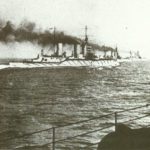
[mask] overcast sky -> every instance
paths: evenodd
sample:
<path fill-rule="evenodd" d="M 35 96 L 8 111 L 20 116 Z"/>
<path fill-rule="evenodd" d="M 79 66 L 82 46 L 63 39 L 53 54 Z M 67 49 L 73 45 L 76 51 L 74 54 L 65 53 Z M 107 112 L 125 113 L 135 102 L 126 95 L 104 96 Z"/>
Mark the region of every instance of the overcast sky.
<path fill-rule="evenodd" d="M 117 45 L 120 51 L 128 51 L 132 50 L 136 51 L 139 50 L 143 56 L 150 56 L 150 0 L 0 0 L 0 19 L 11 20 L 15 24 L 19 24 L 22 20 L 26 19 L 35 22 L 40 27 L 44 28 L 48 28 L 54 26 L 59 30 L 59 29 L 63 30 L 68 33 L 81 37 L 84 33 L 83 29 L 86 24 L 89 28 L 88 32 L 89 34 L 89 39 L 98 43 L 103 44 L 114 47 Z"/>

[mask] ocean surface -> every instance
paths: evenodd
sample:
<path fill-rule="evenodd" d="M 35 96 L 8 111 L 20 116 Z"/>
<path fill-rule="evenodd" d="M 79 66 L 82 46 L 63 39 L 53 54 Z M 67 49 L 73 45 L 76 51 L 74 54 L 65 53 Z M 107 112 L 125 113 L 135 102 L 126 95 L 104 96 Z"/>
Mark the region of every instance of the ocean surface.
<path fill-rule="evenodd" d="M 43 68 L 26 69 L 8 68 L 0 70 L 0 150 L 48 150 L 52 149 L 52 129 L 41 132 L 38 131 L 47 129 L 53 127 L 57 127 L 55 130 L 55 137 L 57 142 L 55 144 L 55 150 L 96 150 L 97 144 L 91 146 L 90 143 L 96 143 L 100 141 L 103 136 L 112 131 L 114 131 L 114 127 L 73 138 L 70 138 L 64 141 L 57 141 L 59 140 L 95 130 L 99 129 L 108 125 L 114 125 L 114 115 L 89 121 L 85 123 L 80 123 L 76 125 L 72 125 L 63 127 L 63 125 L 89 119 L 114 112 L 148 104 L 150 101 L 150 61 L 136 61 L 134 62 L 123 62 L 119 67 L 99 70 L 98 69 L 78 68 Z M 122 122 L 135 117 L 145 114 L 148 108 L 140 110 L 128 111 L 118 115 L 118 122 Z M 134 128 L 150 125 L 150 117 L 145 117 L 143 119 L 132 121 L 128 125 Z"/>

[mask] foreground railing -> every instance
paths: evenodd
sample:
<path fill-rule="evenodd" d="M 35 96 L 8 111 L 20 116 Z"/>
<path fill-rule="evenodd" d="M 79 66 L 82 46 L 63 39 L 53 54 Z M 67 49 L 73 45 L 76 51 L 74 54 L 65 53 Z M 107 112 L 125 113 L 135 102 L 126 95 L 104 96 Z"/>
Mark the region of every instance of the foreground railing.
<path fill-rule="evenodd" d="M 86 120 L 79 121 L 74 123 L 70 123 L 62 126 L 58 126 L 50 128 L 29 133 L 22 135 L 16 136 L 11 138 L 3 139 L 0 143 L 9 141 L 10 140 L 18 139 L 28 137 L 37 134 L 45 132 L 50 132 L 51 136 L 51 141 L 43 145 L 46 146 L 50 147 L 48 148 L 53 150 L 60 149 L 68 142 L 70 146 L 71 147 L 72 147 L 71 142 L 71 140 L 78 140 L 73 143 L 77 149 L 91 149 L 90 147 L 96 146 L 99 142 L 100 138 L 101 138 L 108 133 L 113 131 L 116 130 L 118 122 L 119 123 L 123 123 L 128 125 L 129 126 L 134 126 L 135 123 L 137 127 L 137 122 L 135 121 L 138 121 L 144 118 L 148 118 L 150 115 L 149 109 L 150 103 L 146 105 L 140 106 L 127 109 L 120 111 L 116 111 L 116 112 L 91 118 Z M 102 136 L 98 135 L 98 139 L 97 142 L 90 143 L 89 140 L 86 140 L 86 138 L 88 139 L 91 134 L 95 134 L 96 132 L 96 134 L 103 133 L 103 135 Z M 144 126 L 149 126 L 150 124 L 150 119 L 147 119 Z M 90 127 L 92 123 L 91 123 L 92 121 L 94 126 L 95 124 L 95 129 L 92 128 L 94 127 Z M 88 129 L 84 132 L 80 132 L 80 131 L 82 127 L 82 131 L 86 129 Z M 136 114 L 135 118 L 132 114 L 132 112 L 133 110 L 135 115 Z M 80 133 L 76 133 L 77 130 Z M 83 142 L 82 138 L 85 139 Z M 139 124 L 141 125 L 143 122 Z M 82 142 L 82 144 L 78 144 Z M 101 127 L 101 128 L 98 127 L 102 126 Z M 80 146 L 76 146 L 78 145 L 80 145 Z M 43 146 L 42 144 L 41 147 Z M 87 146 L 82 146 L 85 145 Z M 74 149 L 75 149 L 75 148 L 71 148 Z"/>

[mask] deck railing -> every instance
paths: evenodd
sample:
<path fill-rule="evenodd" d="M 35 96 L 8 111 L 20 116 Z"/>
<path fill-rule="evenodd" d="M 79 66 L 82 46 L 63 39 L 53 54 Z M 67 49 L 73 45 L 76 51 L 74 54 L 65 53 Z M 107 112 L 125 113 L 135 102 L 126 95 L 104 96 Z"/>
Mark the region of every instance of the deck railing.
<path fill-rule="evenodd" d="M 112 131 L 114 131 L 117 129 L 117 125 L 118 123 L 122 123 L 126 124 L 130 126 L 132 122 L 139 120 L 143 118 L 146 118 L 150 116 L 150 111 L 148 110 L 150 105 L 150 104 L 140 106 L 131 108 L 119 111 L 118 111 L 104 115 L 99 116 L 95 117 L 85 120 L 79 121 L 74 123 L 70 123 L 65 125 L 52 127 L 53 128 L 49 128 L 42 130 L 37 131 L 30 133 L 29 133 L 22 135 L 17 136 L 12 138 L 4 139 L 1 141 L 0 142 L 1 143 L 5 141 L 7 142 L 7 141 L 15 139 L 18 139 L 31 136 L 38 133 L 47 132 L 51 131 L 52 136 L 50 142 L 43 146 L 48 145 L 50 150 L 57 150 L 57 146 L 59 144 L 64 142 L 65 143 L 71 140 L 77 139 L 77 138 L 90 135 L 90 134 L 103 132 L 104 130 L 109 129 L 109 132 L 106 133 L 108 133 L 110 132 L 110 128 L 112 128 L 111 132 Z M 79 133 L 80 134 L 71 133 L 74 135 L 65 136 L 57 138 L 60 133 L 60 131 L 67 132 L 73 131 L 73 128 L 75 128 L 75 126 L 82 125 L 82 126 L 87 124 L 89 122 L 99 120 L 103 118 L 105 118 L 105 119 L 109 118 L 113 118 L 114 121 L 109 123 L 106 122 L 107 125 L 103 125 L 106 123 L 103 123 L 101 128 L 97 127 L 96 128 L 95 130 L 91 130 L 91 129 L 85 132 Z M 92 147 L 98 144 L 100 142 L 98 141 L 99 142 L 89 143 L 85 146 L 84 147 L 82 146 L 79 148 L 77 149 L 86 149 L 90 147 Z M 135 117 L 132 116 L 132 111 L 137 111 L 137 116 Z M 148 119 L 148 125 L 145 126 L 149 126 L 150 124 L 150 119 Z M 58 149 L 61 149 L 60 146 Z M 126 114 L 129 113 L 129 115 Z M 140 124 L 141 126 L 141 123 Z"/>

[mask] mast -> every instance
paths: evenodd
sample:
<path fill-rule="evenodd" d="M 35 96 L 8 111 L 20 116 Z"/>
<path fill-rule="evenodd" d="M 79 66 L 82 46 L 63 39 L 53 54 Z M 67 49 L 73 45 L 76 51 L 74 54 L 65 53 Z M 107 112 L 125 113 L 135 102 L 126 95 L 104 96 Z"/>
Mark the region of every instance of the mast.
<path fill-rule="evenodd" d="M 55 43 L 56 37 L 56 27 L 54 25 L 54 40 L 53 38 L 54 42 L 53 41 L 54 45 L 54 53 L 56 53 L 56 41 Z"/>
<path fill-rule="evenodd" d="M 85 41 L 83 51 L 83 56 L 86 57 L 87 51 L 88 38 L 87 32 L 88 28 L 86 24 L 85 29 Z"/>
<path fill-rule="evenodd" d="M 85 29 L 85 41 L 86 45 L 88 42 L 88 37 L 87 32 L 88 28 L 86 24 Z"/>

